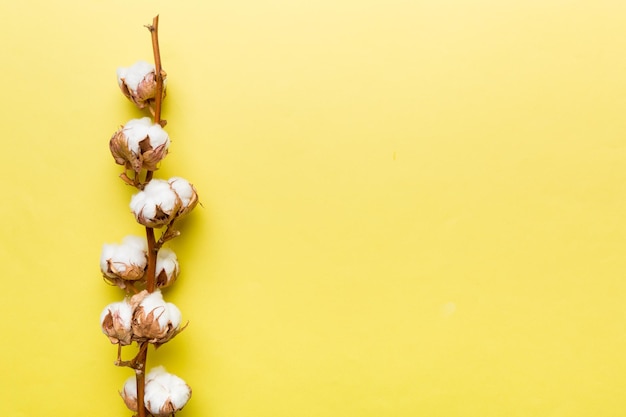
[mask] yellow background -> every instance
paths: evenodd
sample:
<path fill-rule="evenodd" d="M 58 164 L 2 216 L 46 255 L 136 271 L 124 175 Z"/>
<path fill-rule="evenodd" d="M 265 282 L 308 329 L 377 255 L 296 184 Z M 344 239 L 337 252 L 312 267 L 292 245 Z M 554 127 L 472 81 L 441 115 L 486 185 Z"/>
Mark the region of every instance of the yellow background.
<path fill-rule="evenodd" d="M 113 366 L 115 348 L 100 331 L 97 320 L 104 305 L 121 298 L 121 292 L 104 284 L 97 267 L 102 243 L 117 243 L 127 234 L 142 234 L 127 207 L 133 190 L 123 185 L 108 149 L 108 140 L 119 125 L 141 114 L 117 91 L 115 68 L 153 57 L 146 25 L 159 12 L 162 56 L 170 80 L 164 114 L 173 143 L 157 177 L 184 176 L 196 185 L 203 202 L 183 225 L 183 235 L 169 246 L 178 253 L 182 271 L 178 284 L 165 297 L 179 306 L 190 323 L 186 331 L 148 358 L 187 380 L 195 393 L 180 417 L 623 416 L 626 411 L 625 259 L 626 227 L 626 2 L 619 0 L 571 1 L 549 0 L 382 0 L 40 1 L 0 2 L 0 73 L 3 83 L 0 110 L 2 132 L 1 277 L 0 410 L 4 416 L 130 416 L 116 392 L 131 371 Z"/>

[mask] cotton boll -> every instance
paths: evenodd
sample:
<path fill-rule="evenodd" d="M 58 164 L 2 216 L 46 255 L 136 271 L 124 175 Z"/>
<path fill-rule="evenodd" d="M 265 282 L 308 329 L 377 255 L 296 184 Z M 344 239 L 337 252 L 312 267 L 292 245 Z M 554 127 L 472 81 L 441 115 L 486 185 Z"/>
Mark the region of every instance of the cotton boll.
<path fill-rule="evenodd" d="M 141 224 L 148 227 L 158 228 L 170 223 L 178 211 L 181 203 L 179 198 L 167 181 L 154 179 L 147 184 L 143 190 L 136 194 L 131 198 L 130 207 L 135 216 L 136 220 Z"/>
<path fill-rule="evenodd" d="M 173 304 L 164 302 L 160 289 L 148 294 L 145 290 L 131 297 L 131 303 L 134 307 L 132 326 L 134 340 L 148 340 L 156 344 L 161 344 L 166 342 L 180 332 L 181 315 L 179 310 Z"/>
<path fill-rule="evenodd" d="M 141 83 L 147 75 L 155 71 L 155 66 L 145 61 L 139 61 L 130 67 L 131 68 L 119 67 L 117 70 L 118 86 L 124 84 L 132 91 L 136 91 Z"/>
<path fill-rule="evenodd" d="M 157 417 L 164 417 L 181 410 L 187 403 L 191 396 L 192 392 L 190 387 L 182 379 L 175 375 L 168 373 L 160 366 L 158 372 L 151 371 L 146 378 L 144 403 L 149 412 Z"/>
<path fill-rule="evenodd" d="M 145 239 L 135 236 L 126 236 L 121 244 L 104 244 L 100 259 L 100 267 L 104 277 L 109 281 L 125 289 L 125 281 L 135 281 L 143 279 L 147 265 L 147 244 Z"/>
<path fill-rule="evenodd" d="M 146 139 L 148 135 L 148 130 L 152 124 L 151 119 L 147 117 L 139 119 L 133 119 L 127 122 L 124 126 L 122 130 L 127 140 L 128 144 L 128 148 L 138 154 L 141 152 L 140 146 L 140 142 Z"/>
<path fill-rule="evenodd" d="M 122 67 L 117 69 L 117 78 L 118 84 L 123 94 L 139 108 L 143 110 L 156 96 L 156 72 L 154 65 L 143 61 L 139 61 L 127 69 Z M 163 97 L 165 97 L 166 78 L 164 76 L 163 83 Z"/>
<path fill-rule="evenodd" d="M 171 249 L 163 248 L 158 251 L 156 266 L 156 287 L 163 288 L 169 286 L 177 279 L 179 272 L 179 265 L 175 254 Z"/>
<path fill-rule="evenodd" d="M 129 121 L 116 132 L 112 137 L 109 143 L 111 152 L 117 164 L 124 165 L 126 169 L 131 169 L 137 173 L 141 172 L 141 168 L 154 171 L 158 168 L 158 164 L 167 154 L 170 141 L 169 136 L 160 124 L 152 123 L 151 118 L 145 117 L 140 119 L 133 119 Z"/>
<path fill-rule="evenodd" d="M 190 399 L 192 392 L 190 387 L 180 377 L 166 372 L 164 367 L 160 366 L 151 370 L 145 377 L 144 404 L 149 412 L 156 417 L 160 417 L 169 416 L 173 413 L 180 411 Z M 126 380 L 120 393 L 127 407 L 132 411 L 137 412 L 137 388 L 136 377 L 132 376 Z"/>
<path fill-rule="evenodd" d="M 131 344 L 132 332 L 132 326 L 133 308 L 127 299 L 123 301 L 111 303 L 105 307 L 100 316 L 101 327 L 104 334 L 107 335 L 111 343 L 118 344 L 118 343 L 123 346 Z"/>
<path fill-rule="evenodd" d="M 130 410 L 134 412 L 138 411 L 137 394 L 137 388 L 136 377 L 132 376 L 127 379 L 120 393 L 126 405 Z"/>
<path fill-rule="evenodd" d="M 158 322 L 161 329 L 165 327 L 169 320 L 169 316 L 167 312 L 167 304 L 163 299 L 161 291 L 156 291 L 149 294 L 141 301 L 140 305 L 147 314 L 153 314 L 154 317 Z"/>
<path fill-rule="evenodd" d="M 153 121 L 148 117 L 142 117 L 144 118 L 131 120 L 124 125 L 123 132 L 127 139 L 128 143 L 128 148 L 137 154 L 141 154 L 142 167 L 153 171 L 157 169 L 157 164 L 166 156 L 170 143 L 170 137 L 160 124 L 151 122 Z"/>

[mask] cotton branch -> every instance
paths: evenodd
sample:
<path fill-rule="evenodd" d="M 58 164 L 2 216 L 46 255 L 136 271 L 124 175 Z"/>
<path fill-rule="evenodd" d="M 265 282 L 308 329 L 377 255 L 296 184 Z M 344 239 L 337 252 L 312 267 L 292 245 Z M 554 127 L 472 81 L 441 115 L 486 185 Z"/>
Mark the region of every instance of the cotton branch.
<path fill-rule="evenodd" d="M 162 68 L 158 35 L 159 15 L 146 27 L 150 30 L 155 65 L 140 60 L 129 68 L 117 68 L 118 84 L 124 95 L 140 109 L 148 109 L 153 118 L 134 119 L 121 126 L 108 143 L 116 163 L 124 166 L 124 171 L 120 176 L 124 182 L 140 190 L 131 199 L 130 207 L 137 221 L 145 227 L 145 238 L 129 236 L 120 244 L 104 245 L 100 265 L 105 281 L 126 291 L 126 298 L 122 301 L 109 304 L 102 312 L 100 321 L 103 333 L 118 346 L 116 365 L 132 368 L 136 375 L 128 379 L 121 394 L 127 406 L 138 414 L 134 417 L 146 417 L 156 415 L 171 415 L 183 408 L 191 395 L 191 388 L 181 379 L 159 367 L 146 372 L 147 357 L 150 343 L 157 347 L 169 341 L 187 326 L 181 326 L 181 313 L 176 306 L 163 300 L 161 289 L 171 285 L 178 275 L 178 262 L 174 252 L 162 246 L 165 242 L 178 236 L 179 232 L 174 227 L 174 222 L 189 213 L 199 201 L 196 190 L 187 180 L 175 176 L 167 180 L 153 179 L 153 173 L 167 153 L 170 142 L 169 137 L 163 129 L 167 122 L 161 118 L 162 104 L 165 93 L 165 79 L 167 75 Z M 130 360 L 122 360 L 122 347 L 137 343 L 139 352 Z M 157 241 L 154 229 L 166 228 Z M 145 170 L 145 178 L 141 181 L 141 175 Z M 127 174 L 129 170 L 133 172 L 132 178 Z M 163 387 L 167 387 L 166 393 L 161 393 Z"/>

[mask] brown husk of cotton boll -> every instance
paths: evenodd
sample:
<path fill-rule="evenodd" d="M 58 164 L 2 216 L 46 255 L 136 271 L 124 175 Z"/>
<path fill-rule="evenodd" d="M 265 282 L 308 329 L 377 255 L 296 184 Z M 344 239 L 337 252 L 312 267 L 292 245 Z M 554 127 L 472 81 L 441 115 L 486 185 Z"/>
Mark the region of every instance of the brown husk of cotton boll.
<path fill-rule="evenodd" d="M 148 218 L 143 214 L 143 210 L 140 211 L 136 217 L 136 220 L 141 224 L 147 227 L 155 228 L 159 228 L 164 226 L 172 222 L 174 218 L 175 212 L 171 213 L 168 213 L 162 210 L 161 206 L 156 206 L 156 213 L 152 218 Z"/>
<path fill-rule="evenodd" d="M 153 171 L 158 170 L 158 163 L 167 155 L 168 149 L 168 145 L 164 144 L 160 145 L 155 148 L 152 147 L 150 143 L 150 138 L 146 137 L 145 139 L 139 142 L 141 153 L 140 159 L 142 160 L 142 167 L 148 170 Z"/>
<path fill-rule="evenodd" d="M 128 87 L 124 78 L 121 79 L 120 88 L 123 94 L 140 109 L 144 109 L 150 102 L 155 100 L 157 91 L 157 84 L 155 71 L 153 71 L 148 73 L 138 85 L 136 91 L 133 91 Z M 163 100 L 166 95 L 166 90 L 164 86 L 162 96 Z"/>
<path fill-rule="evenodd" d="M 137 154 L 132 150 L 131 150 L 128 144 L 128 139 L 123 131 L 124 127 L 122 125 L 119 130 L 114 133 L 110 140 L 109 145 L 110 149 L 115 161 L 119 165 L 123 165 L 126 169 L 130 169 L 137 173 L 141 171 L 142 165 L 142 154 Z"/>
<path fill-rule="evenodd" d="M 144 189 L 131 197 L 130 207 L 137 221 L 144 226 L 152 228 L 159 228 L 169 224 L 174 220 L 182 205 L 182 201 L 176 192 L 172 189 L 170 184 L 163 180 L 152 180 L 146 185 Z"/>
<path fill-rule="evenodd" d="M 144 299 L 154 293 L 150 293 L 145 289 L 131 298 L 130 302 L 133 307 L 132 332 L 133 330 L 132 340 L 139 342 L 149 342 L 153 344 L 157 347 L 167 342 L 185 329 L 187 325 L 177 328 L 169 322 L 162 328 L 158 320 L 162 314 L 166 314 L 165 302 L 163 306 L 158 306 L 150 311 L 146 312 L 142 303 Z"/>
<path fill-rule="evenodd" d="M 102 324 L 102 328 L 112 344 L 119 344 L 123 346 L 130 345 L 131 343 L 132 332 L 126 332 L 124 328 L 120 328 L 119 323 L 113 316 L 110 312 L 105 318 Z"/>
<path fill-rule="evenodd" d="M 148 410 L 156 417 L 163 417 L 172 416 L 176 412 L 180 411 L 182 408 L 177 408 L 171 399 L 167 399 L 161 406 L 157 411 L 149 402 L 147 405 Z"/>
<path fill-rule="evenodd" d="M 164 288 L 169 286 L 173 284 L 176 280 L 178 276 L 178 270 L 174 270 L 170 276 L 169 277 L 167 273 L 163 268 L 158 275 L 157 275 L 155 280 L 155 284 L 157 288 Z"/>
<path fill-rule="evenodd" d="M 152 412 L 156 415 L 160 417 L 163 416 L 169 416 L 171 415 L 178 410 L 174 405 L 171 400 L 167 400 L 161 407 L 158 411 L 152 410 Z"/>
<path fill-rule="evenodd" d="M 110 275 L 114 275 L 118 278 L 125 281 L 135 281 L 140 280 L 144 278 L 145 272 L 145 267 L 140 267 L 139 265 L 129 264 L 124 263 L 122 268 L 117 268 L 116 263 L 109 259 L 107 263 L 108 268 L 104 277 L 108 279 L 113 277 Z"/>
<path fill-rule="evenodd" d="M 124 133 L 123 125 L 111 138 L 109 144 L 111 153 L 115 161 L 118 165 L 122 165 L 126 168 L 138 173 L 144 168 L 151 171 L 157 171 L 159 162 L 168 154 L 168 144 L 165 143 L 153 148 L 150 142 L 150 137 L 146 136 L 143 140 L 139 142 L 140 149 L 140 153 L 136 153 L 130 149 L 127 136 Z"/>
<path fill-rule="evenodd" d="M 139 293 L 134 295 L 131 299 L 131 304 L 133 307 L 133 314 L 132 325 L 134 336 L 135 338 L 144 339 L 149 339 L 163 337 L 167 333 L 168 327 L 162 329 L 158 321 L 159 316 L 165 313 L 165 309 L 154 309 L 146 314 L 141 303 L 150 293 L 146 290 L 144 290 Z"/>
<path fill-rule="evenodd" d="M 126 323 L 123 318 L 119 308 L 121 305 L 117 302 L 107 306 L 107 313 L 102 316 L 101 323 L 102 331 L 109 339 L 114 344 L 119 344 L 123 346 L 131 344 L 132 340 L 132 330 L 130 323 Z M 130 307 L 127 304 L 126 307 Z"/>
<path fill-rule="evenodd" d="M 108 282 L 124 290 L 132 286 L 137 282 L 143 282 L 144 278 L 145 278 L 146 266 L 142 267 L 142 266 L 130 263 L 123 263 L 115 262 L 110 259 L 106 259 L 107 271 L 102 271 L 104 279 Z"/>
<path fill-rule="evenodd" d="M 126 281 L 122 279 L 118 278 L 113 278 L 103 274 L 104 279 L 110 284 L 119 288 L 123 290 L 126 290 L 130 288 L 135 288 L 134 283 L 139 281 Z"/>
<path fill-rule="evenodd" d="M 155 349 L 166 343 L 172 339 L 177 335 L 187 328 L 187 327 L 189 323 L 188 322 L 184 324 L 184 325 L 177 329 L 172 329 L 165 335 L 167 336 L 157 339 L 144 339 L 144 341 L 148 341 L 154 345 Z"/>

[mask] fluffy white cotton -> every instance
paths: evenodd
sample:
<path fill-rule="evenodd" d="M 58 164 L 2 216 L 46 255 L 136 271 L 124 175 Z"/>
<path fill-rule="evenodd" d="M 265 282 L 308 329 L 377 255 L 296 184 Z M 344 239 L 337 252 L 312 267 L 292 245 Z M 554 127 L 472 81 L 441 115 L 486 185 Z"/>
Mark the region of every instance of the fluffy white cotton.
<path fill-rule="evenodd" d="M 153 415 L 158 417 L 167 416 L 182 409 L 190 399 L 191 395 L 191 389 L 180 377 L 166 372 L 164 366 L 160 366 L 152 369 L 146 376 L 145 380 L 144 403 L 149 412 Z M 127 379 L 120 393 L 126 404 L 131 411 L 137 411 L 137 390 L 136 377 L 134 376 Z"/>
<path fill-rule="evenodd" d="M 173 177 L 168 180 L 168 182 L 182 201 L 182 207 L 188 207 L 188 206 L 195 194 L 195 192 L 190 183 L 186 180 L 182 178 L 178 177 Z"/>
<path fill-rule="evenodd" d="M 141 269 L 145 268 L 147 264 L 147 243 L 145 239 L 135 236 L 127 236 L 123 239 L 122 244 L 104 244 L 101 254 L 100 263 L 101 271 L 108 276 L 115 277 L 116 275 L 108 272 L 109 268 L 109 262 L 113 265 L 118 272 L 122 273 L 130 267 L 135 266 Z"/>
<path fill-rule="evenodd" d="M 167 310 L 169 321 L 172 325 L 174 329 L 178 329 L 179 328 L 182 321 L 182 314 L 178 308 L 172 303 L 167 303 Z"/>
<path fill-rule="evenodd" d="M 155 72 L 155 67 L 154 65 L 144 61 L 139 61 L 127 68 L 123 67 L 117 68 L 117 79 L 120 86 L 124 83 L 132 92 L 136 93 L 139 84 L 146 76 L 152 72 Z"/>
<path fill-rule="evenodd" d="M 101 254 L 100 263 L 101 271 L 106 274 L 108 269 L 107 260 L 114 258 L 117 251 L 118 245 L 110 244 L 104 244 L 102 250 Z"/>
<path fill-rule="evenodd" d="M 148 200 L 153 200 L 160 206 L 162 210 L 168 212 L 174 209 L 177 203 L 177 195 L 166 180 L 152 180 L 146 186 L 143 191 L 146 195 Z"/>
<path fill-rule="evenodd" d="M 131 376 L 124 382 L 124 386 L 122 389 L 122 396 L 125 398 L 131 399 L 137 401 L 137 379 L 135 376 Z"/>
<path fill-rule="evenodd" d="M 128 148 L 137 154 L 141 153 L 140 152 L 140 147 L 139 143 L 146 138 L 148 129 L 152 123 L 150 118 L 146 117 L 139 119 L 133 119 L 129 121 L 124 125 L 123 130 L 124 136 L 127 138 Z"/>
<path fill-rule="evenodd" d="M 170 142 L 167 132 L 162 128 L 160 124 L 154 124 L 148 116 L 140 119 L 133 119 L 129 121 L 124 125 L 123 130 L 124 135 L 127 139 L 129 149 L 138 154 L 140 153 L 140 147 L 139 143 L 147 137 L 149 138 L 150 145 L 155 148 L 164 144 L 168 147 Z"/>
<path fill-rule="evenodd" d="M 109 339 L 112 343 L 124 346 L 130 344 L 132 340 L 132 324 L 133 308 L 128 302 L 128 300 L 123 300 L 125 301 L 112 303 L 105 307 L 100 316 L 101 330 Z"/>
<path fill-rule="evenodd" d="M 176 255 L 172 250 L 165 248 L 161 248 L 157 254 L 156 269 L 156 276 L 158 276 L 162 273 L 166 273 L 167 281 L 173 280 L 171 279 L 177 277 L 179 270 L 179 266 Z"/>
<path fill-rule="evenodd" d="M 144 189 L 133 196 L 130 201 L 130 208 L 136 213 L 141 213 L 146 217 L 153 218 L 156 214 L 156 206 L 160 207 L 165 213 L 170 212 L 176 208 L 177 199 L 177 195 L 167 182 L 167 181 L 155 179 L 149 182 Z"/>
<path fill-rule="evenodd" d="M 158 366 L 153 368 L 146 375 L 146 379 L 145 377 L 146 382 L 148 382 L 153 379 L 159 376 L 160 375 L 165 374 L 167 373 L 164 367 L 162 366 Z"/>
<path fill-rule="evenodd" d="M 174 329 L 178 329 L 182 320 L 182 315 L 179 309 L 173 303 L 166 303 L 163 299 L 162 294 L 159 289 L 148 295 L 141 301 L 140 306 L 142 306 L 146 317 L 152 311 L 154 318 L 158 320 L 160 329 L 164 329 L 171 323 Z"/>
<path fill-rule="evenodd" d="M 124 301 L 111 303 L 105 307 L 101 313 L 100 317 L 100 321 L 101 325 L 102 325 L 107 315 L 111 314 L 113 318 L 114 322 L 118 323 L 125 329 L 130 330 L 131 326 L 131 322 L 133 313 L 133 309 L 131 305 L 125 300 Z"/>
<path fill-rule="evenodd" d="M 137 385 L 135 376 L 130 376 L 125 382 L 121 392 L 120 393 L 126 404 L 131 411 L 137 411 Z"/>
<path fill-rule="evenodd" d="M 169 415 L 183 408 L 191 397 L 191 389 L 180 377 L 166 372 L 163 367 L 158 367 L 157 369 L 153 369 L 146 377 L 145 395 L 144 402 L 146 407 L 150 413 L 159 416 Z"/>
<path fill-rule="evenodd" d="M 147 242 L 145 238 L 133 235 L 126 235 L 122 240 L 122 244 L 130 248 L 137 249 L 143 252 L 147 252 L 148 247 Z"/>
<path fill-rule="evenodd" d="M 169 315 L 167 312 L 167 307 L 165 302 L 163 299 L 161 292 L 158 290 L 149 294 L 141 301 L 140 306 L 143 307 L 144 313 L 147 316 L 151 311 L 156 319 L 158 317 L 159 327 L 163 328 L 168 324 Z"/>
<path fill-rule="evenodd" d="M 154 179 L 146 185 L 143 191 L 141 191 L 131 197 L 130 207 L 137 219 L 143 218 L 150 222 L 157 221 L 156 217 L 159 209 L 169 215 L 174 213 L 177 208 L 180 201 L 177 195 L 171 187 L 168 182 L 163 180 Z"/>

